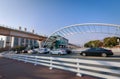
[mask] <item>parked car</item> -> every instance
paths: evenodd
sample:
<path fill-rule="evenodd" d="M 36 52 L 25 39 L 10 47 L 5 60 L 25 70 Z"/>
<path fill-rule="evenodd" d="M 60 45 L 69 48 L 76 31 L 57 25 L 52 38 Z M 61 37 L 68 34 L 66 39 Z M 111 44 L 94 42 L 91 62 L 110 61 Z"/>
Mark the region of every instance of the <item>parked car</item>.
<path fill-rule="evenodd" d="M 68 53 L 66 54 L 71 54 L 72 52 L 72 50 L 71 50 L 67 48 L 67 49 L 64 50 Z"/>
<path fill-rule="evenodd" d="M 27 53 L 31 54 L 31 53 L 35 52 L 34 51 L 30 49 L 30 50 L 27 51 Z"/>
<path fill-rule="evenodd" d="M 32 50 L 30 47 L 26 47 L 23 51 L 22 49 L 22 53 L 30 53 L 31 49 Z"/>
<path fill-rule="evenodd" d="M 33 50 L 33 51 L 38 53 L 39 49 L 40 48 L 31 49 Z"/>
<path fill-rule="evenodd" d="M 55 49 L 53 50 L 52 51 L 51 49 L 50 54 L 54 54 L 61 55 L 67 54 L 66 50 L 60 49 Z"/>
<path fill-rule="evenodd" d="M 28 50 L 26 49 L 21 51 L 23 52 L 21 53 L 28 53 Z"/>
<path fill-rule="evenodd" d="M 16 54 L 19 54 L 23 51 L 18 50 L 15 51 Z"/>
<path fill-rule="evenodd" d="M 85 56 L 100 56 L 105 57 L 113 55 L 113 52 L 110 50 L 109 50 L 102 48 L 91 48 L 84 51 L 81 51 L 80 55 Z"/>
<path fill-rule="evenodd" d="M 21 53 L 27 53 L 32 54 L 33 53 L 37 53 L 36 49 L 26 49 L 21 51 L 23 52 Z"/>
<path fill-rule="evenodd" d="M 50 50 L 49 48 L 41 48 L 37 50 L 37 52 L 43 54 L 41 53 L 45 54 L 48 54 Z"/>
<path fill-rule="evenodd" d="M 71 49 L 67 48 L 59 48 L 59 50 L 65 51 L 67 54 L 71 54 L 73 51 Z"/>

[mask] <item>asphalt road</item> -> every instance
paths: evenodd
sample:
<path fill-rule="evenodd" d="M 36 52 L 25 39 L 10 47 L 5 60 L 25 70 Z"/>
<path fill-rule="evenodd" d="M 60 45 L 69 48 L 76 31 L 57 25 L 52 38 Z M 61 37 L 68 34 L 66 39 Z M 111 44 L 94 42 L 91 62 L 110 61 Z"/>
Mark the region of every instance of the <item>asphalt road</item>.
<path fill-rule="evenodd" d="M 80 56 L 79 53 L 73 53 L 68 55 L 61 55 L 61 56 L 58 55 L 50 55 L 50 54 L 29 54 L 29 55 L 37 55 L 37 56 L 52 56 L 52 57 L 61 57 L 61 58 L 79 58 L 79 59 L 87 59 L 87 60 L 103 60 L 103 61 L 114 61 L 114 62 L 120 62 L 120 56 L 111 56 L 111 57 L 93 57 L 93 56 L 87 56 L 87 57 Z M 17 72 L 16 71 L 13 71 L 14 69 L 11 68 L 15 68 L 16 69 L 15 66 L 11 66 L 11 67 L 9 65 L 11 71 L 8 73 L 8 71 L 5 70 L 2 70 L 2 72 L 0 72 L 0 73 L 3 73 L 1 77 L 2 77 L 2 79 L 21 79 L 21 78 L 12 78 L 12 76 L 9 75 L 4 75 L 4 73 L 3 72 L 6 71 L 5 74 L 7 73 L 7 74 L 11 74 L 10 72 L 16 72 L 15 75 Z M 34 76 L 32 76 L 32 78 L 31 78 L 31 76 L 29 77 L 29 78 L 27 78 L 27 76 L 25 76 L 22 71 L 20 71 L 20 70 L 23 70 L 19 68 L 17 68 L 17 69 L 20 69 L 19 71 L 20 71 L 20 72 L 18 72 L 18 74 L 15 77 L 18 77 L 18 74 L 20 74 L 20 72 L 22 72 L 23 75 L 23 78 L 22 79 L 24 78 L 24 79 L 29 79 L 30 77 L 31 79 L 36 78 Z M 42 79 L 49 79 L 50 78 L 50 79 L 54 79 L 54 77 L 52 76 L 53 78 L 50 78 L 50 76 L 46 78 L 46 76 L 44 76 L 44 78 L 42 78 Z M 32 73 L 32 71 L 28 71 L 31 72 L 31 73 L 25 72 L 25 75 L 27 73 L 28 75 L 32 74 L 33 75 Z M 6 63 L 6 61 L 4 62 L 4 61 L 2 61 L 5 64 L 6 63 L 8 65 L 8 63 Z M 3 68 L 0 68 L 0 69 L 3 69 L 5 66 L 3 66 Z M 38 77 L 38 79 L 40 78 L 41 79 L 41 76 L 40 77 Z M 15 65 L 18 63 L 17 61 Z M 24 78 L 24 75 L 26 78 Z M 71 79 L 74 79 L 74 78 L 71 78 Z M 89 78 L 86 78 L 86 79 L 89 79 Z M 32 68 L 28 69 L 29 70 Z M 44 74 L 46 73 L 45 71 Z M 28 66 L 26 66 L 28 68 Z M 43 73 L 43 71 L 41 73 Z M 47 72 L 47 74 L 49 73 Z M 13 73 L 12 75 L 14 75 Z M 98 77 L 97 79 L 99 79 Z M 24 70 L 27 71 L 25 70 L 26 68 Z M 102 73 L 100 72 L 100 73 Z M 52 74 L 54 74 L 52 73 Z M 57 79 L 59 79 L 57 78 Z M 78 78 L 78 79 L 80 79 Z M 12 64 L 12 63 L 11 63 Z M 1 64 L 2 65 L 2 64 Z M 1 66 L 2 67 L 2 66 Z M 25 67 L 25 66 L 24 66 Z M 37 68 L 38 69 L 38 68 Z M 42 68 L 43 69 L 43 68 Z M 40 69 L 41 70 L 41 69 Z M 18 70 L 17 70 L 18 71 Z M 63 72 L 62 72 L 63 73 Z M 51 73 L 50 73 L 51 74 Z M 1 74 L 0 74 L 1 75 Z M 20 75 L 21 76 L 21 75 Z M 42 77 L 43 77 L 43 76 Z M 11 78 L 10 77 L 11 77 Z M 1 78 L 0 79 L 1 79 Z M 56 79 L 56 78 L 55 78 Z M 63 79 L 63 78 L 62 78 Z M 66 79 L 66 78 L 65 79 Z M 70 79 L 70 78 L 69 78 Z M 75 78 L 76 79 L 76 78 Z M 84 78 L 83 78 L 84 79 Z M 95 78 L 96 79 L 96 78 Z"/>
<path fill-rule="evenodd" d="M 55 68 L 51 70 L 48 68 L 49 67 L 39 65 L 35 66 L 34 65 L 30 63 L 26 63 L 15 60 L 4 58 L 0 57 L 0 79 L 99 79 L 101 78 L 91 77 L 93 76 L 84 75 L 81 77 L 76 76 L 76 73 L 71 72 L 58 69 L 55 69 Z"/>
<path fill-rule="evenodd" d="M 60 55 L 56 55 L 44 54 L 29 54 L 32 55 L 45 56 L 59 57 L 66 58 L 73 58 L 86 59 L 93 60 L 97 60 L 110 61 L 120 62 L 120 55 L 113 56 L 107 57 L 93 56 L 88 56 L 84 57 L 82 56 L 78 53 L 71 53 L 73 54 L 64 55 L 58 56 Z"/>
<path fill-rule="evenodd" d="M 60 55 L 56 55 L 44 54 L 28 54 L 26 55 L 31 55 L 44 56 L 48 56 L 55 57 L 68 58 L 76 58 L 83 59 L 94 60 L 98 60 L 109 61 L 120 62 L 120 53 L 117 53 L 116 55 L 108 57 L 104 57 L 96 56 L 88 56 L 84 57 L 82 56 L 78 53 L 72 53 L 70 54 L 64 55 L 58 56 Z M 3 53 L 9 53 L 7 52 L 9 51 L 5 52 Z M 14 52 L 13 51 L 13 53 L 14 53 Z M 24 54 L 25 54 L 25 53 L 24 52 Z"/>

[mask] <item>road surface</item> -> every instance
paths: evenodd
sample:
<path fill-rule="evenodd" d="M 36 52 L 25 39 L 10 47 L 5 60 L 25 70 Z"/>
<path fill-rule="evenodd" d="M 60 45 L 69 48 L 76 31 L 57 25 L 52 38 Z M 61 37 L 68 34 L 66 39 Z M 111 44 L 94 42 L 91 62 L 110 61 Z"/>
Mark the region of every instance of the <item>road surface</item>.
<path fill-rule="evenodd" d="M 74 73 L 62 70 L 57 69 L 53 69 L 51 70 L 47 67 L 39 65 L 35 66 L 34 65 L 29 63 L 25 63 L 20 61 L 9 59 L 4 58 L 0 57 L 0 79 L 101 79 L 99 78 L 98 78 L 90 76 L 84 75 L 81 77 L 76 76 L 76 73 Z"/>

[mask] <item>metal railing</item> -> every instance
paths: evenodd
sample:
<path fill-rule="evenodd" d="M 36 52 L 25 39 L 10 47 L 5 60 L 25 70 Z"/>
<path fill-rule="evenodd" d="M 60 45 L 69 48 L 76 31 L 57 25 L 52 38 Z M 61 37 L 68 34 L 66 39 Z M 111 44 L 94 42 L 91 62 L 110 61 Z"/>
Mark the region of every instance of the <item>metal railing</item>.
<path fill-rule="evenodd" d="M 75 72 L 77 76 L 82 76 L 82 74 L 85 74 L 97 77 L 109 79 L 120 79 L 120 62 L 112 62 L 108 61 L 92 60 L 79 59 L 67 58 L 52 57 L 36 56 L 29 55 L 13 54 L 6 54 L 2 56 L 4 57 L 17 60 L 22 61 L 26 62 L 24 63 L 30 62 L 28 63 L 33 63 L 35 65 L 41 65 L 48 66 L 50 70 L 51 69 L 56 68 L 70 71 Z"/>

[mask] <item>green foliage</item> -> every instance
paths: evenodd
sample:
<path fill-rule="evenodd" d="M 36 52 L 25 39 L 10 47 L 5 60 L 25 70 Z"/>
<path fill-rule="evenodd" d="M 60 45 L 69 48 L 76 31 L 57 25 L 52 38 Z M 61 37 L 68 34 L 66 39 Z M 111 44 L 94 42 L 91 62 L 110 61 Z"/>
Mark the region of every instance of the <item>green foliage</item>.
<path fill-rule="evenodd" d="M 21 51 L 25 49 L 27 47 L 23 46 L 17 46 L 11 49 L 15 51 L 18 50 L 16 51 Z"/>
<path fill-rule="evenodd" d="M 115 46 L 119 44 L 117 41 L 117 39 L 120 39 L 119 37 L 108 37 L 103 40 L 104 46 L 105 47 L 111 47 Z"/>
<path fill-rule="evenodd" d="M 7 51 L 11 48 L 10 47 L 6 47 L 4 48 L 0 48 L 0 53 L 4 51 Z"/>
<path fill-rule="evenodd" d="M 103 42 L 99 40 L 96 40 L 90 41 L 84 44 L 84 47 L 103 47 L 101 46 L 108 47 L 113 47 L 119 44 L 119 42 L 117 42 L 117 39 L 120 39 L 119 37 L 108 37 L 104 38 Z"/>
<path fill-rule="evenodd" d="M 87 47 L 100 47 L 104 44 L 99 40 L 92 40 L 94 41 L 90 41 L 83 46 Z"/>

